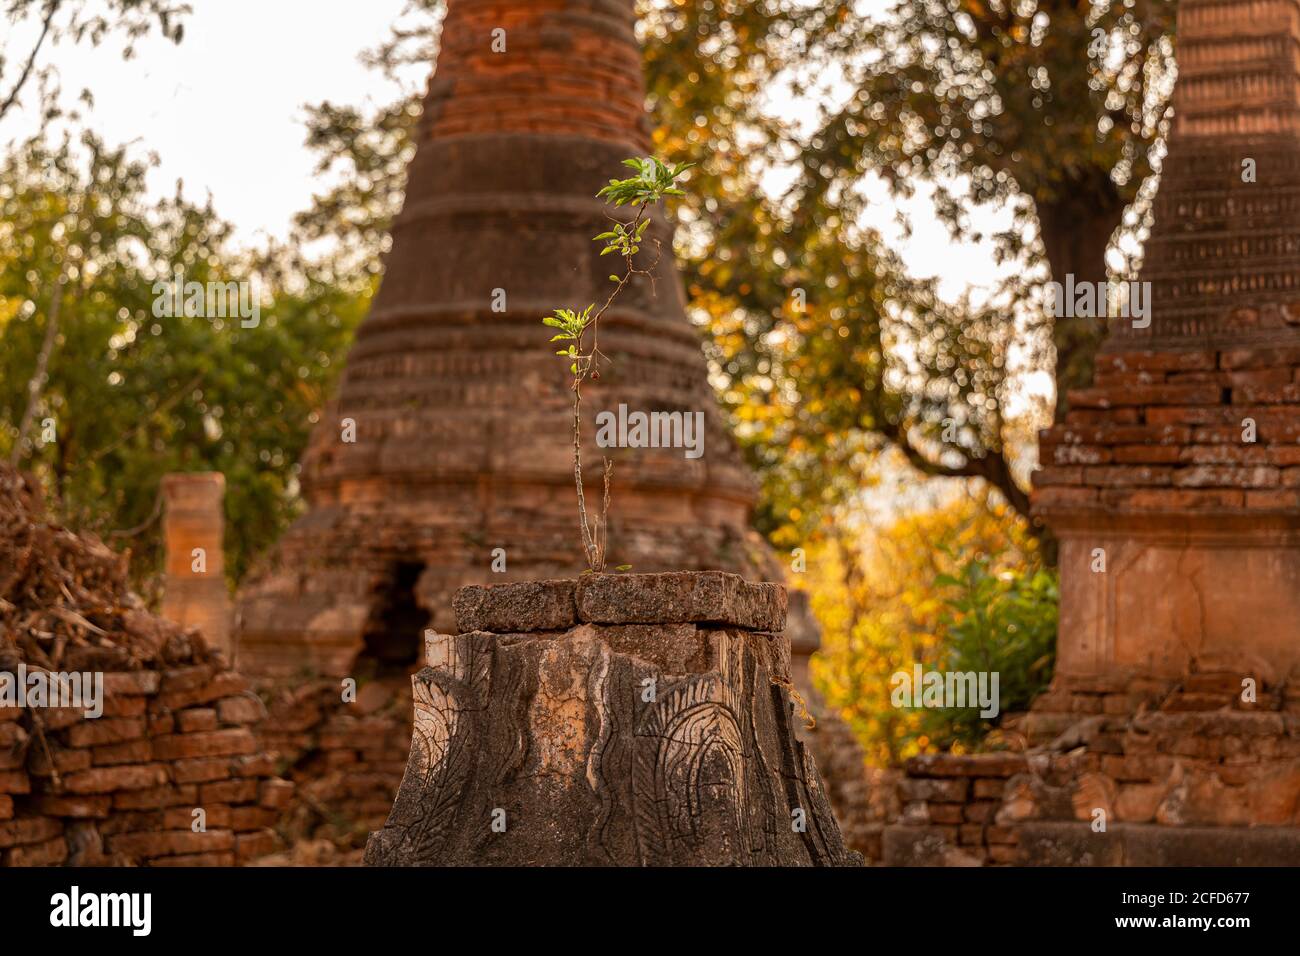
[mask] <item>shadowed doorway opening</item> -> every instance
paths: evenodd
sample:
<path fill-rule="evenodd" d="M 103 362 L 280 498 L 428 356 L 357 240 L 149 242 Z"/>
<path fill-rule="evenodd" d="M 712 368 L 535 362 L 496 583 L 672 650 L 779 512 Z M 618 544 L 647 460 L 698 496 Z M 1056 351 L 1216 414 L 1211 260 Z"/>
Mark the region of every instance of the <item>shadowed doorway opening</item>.
<path fill-rule="evenodd" d="M 358 660 L 358 676 L 379 678 L 408 675 L 420 661 L 424 632 L 430 621 L 430 614 L 417 601 L 415 587 L 426 566 L 421 562 L 404 561 L 394 564 L 378 594 L 364 637 L 364 649 Z"/>

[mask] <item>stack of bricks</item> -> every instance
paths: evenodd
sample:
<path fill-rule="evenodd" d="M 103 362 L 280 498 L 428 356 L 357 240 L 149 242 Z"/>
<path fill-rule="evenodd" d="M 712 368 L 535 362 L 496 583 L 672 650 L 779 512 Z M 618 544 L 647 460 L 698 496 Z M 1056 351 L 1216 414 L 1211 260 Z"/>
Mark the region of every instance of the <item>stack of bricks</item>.
<path fill-rule="evenodd" d="M 270 713 L 257 732 L 263 746 L 280 754 L 286 765 L 285 773 L 297 788 L 283 818 L 283 829 L 294 841 L 327 840 L 345 854 L 355 849 L 357 863 L 368 832 L 383 827 L 407 763 L 412 729 L 412 697 L 409 677 L 375 679 L 361 684 L 353 700 L 344 701 L 339 680 L 314 679 L 292 688 L 286 681 L 259 682 Z"/>
<path fill-rule="evenodd" d="M 1300 348 L 1244 349 L 1196 351 L 1107 352 L 1099 356 L 1094 387 L 1072 391 L 1066 422 L 1040 434 L 1041 456 L 1046 466 L 1034 473 L 1036 507 L 1144 512 L 1197 510 L 1294 511 L 1300 506 Z"/>
<path fill-rule="evenodd" d="M 1025 755 L 1006 752 L 963 755 L 943 754 L 920 755 L 909 760 L 905 767 L 906 774 L 897 784 L 903 811 L 897 825 L 884 830 L 883 859 L 887 865 L 992 865 L 1016 862 L 1016 837 L 1014 831 L 996 820 L 1010 778 L 1027 770 Z"/>
<path fill-rule="evenodd" d="M 5 866 L 59 865 L 234 865 L 246 863 L 275 849 L 277 839 L 271 828 L 291 796 L 292 785 L 275 777 L 275 756 L 260 749 L 253 730 L 265 714 L 261 702 L 248 694 L 247 681 L 218 662 L 207 659 L 201 645 L 181 637 L 170 642 L 166 661 L 148 662 L 142 669 L 104 670 L 103 716 L 88 720 L 81 709 L 0 708 L 0 856 Z M 70 669 L 79 669 L 75 654 L 69 654 Z"/>
<path fill-rule="evenodd" d="M 1016 724 L 1029 748 L 1026 752 L 922 756 L 909 761 L 898 791 L 904 803 L 901 818 L 885 832 L 884 861 L 892 865 L 967 865 L 1030 864 L 1154 865 L 1204 862 L 1206 852 L 1220 852 L 1219 860 L 1259 864 L 1300 862 L 1300 706 L 1300 672 L 1283 681 L 1244 686 L 1237 672 L 1205 672 L 1170 681 L 1141 676 L 1059 677 Z M 1150 826 L 1163 829 L 1162 837 L 1151 836 Z"/>
<path fill-rule="evenodd" d="M 1008 800 L 1022 801 L 1006 815 L 1019 819 L 1048 818 L 1091 820 L 1099 809 L 1109 821 L 1174 826 L 1294 826 L 1300 823 L 1300 672 L 1274 684 L 1242 678 L 1237 672 L 1203 672 L 1173 681 L 1119 675 L 1058 679 L 1052 692 L 1039 697 L 1024 726 L 1031 743 L 1045 745 L 1049 753 L 1070 755 L 1078 770 L 1066 803 L 1059 794 L 1044 801 L 1044 781 L 1028 779 Z"/>

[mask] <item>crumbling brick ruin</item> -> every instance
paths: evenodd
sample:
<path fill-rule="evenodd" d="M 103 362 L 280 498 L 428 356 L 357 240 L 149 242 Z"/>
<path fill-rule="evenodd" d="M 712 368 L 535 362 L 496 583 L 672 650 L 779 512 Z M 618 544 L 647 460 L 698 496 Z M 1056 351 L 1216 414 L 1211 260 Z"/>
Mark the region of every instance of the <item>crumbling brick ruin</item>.
<path fill-rule="evenodd" d="M 915 759 L 901 788 L 903 819 L 884 833 L 886 863 L 1027 863 L 1113 865 L 1300 864 L 1300 2 L 1296 0 L 1181 0 L 1175 119 L 1141 278 L 1152 283 L 1151 325 L 1117 324 L 1098 359 L 1094 387 L 1071 394 L 1068 418 L 1042 436 L 1035 506 L 1060 538 L 1062 590 L 1057 677 L 1017 725 L 1030 747 L 1025 753 Z"/>
<path fill-rule="evenodd" d="M 861 860 L 845 849 L 813 763 L 794 734 L 795 706 L 790 696 L 785 590 L 776 584 L 752 584 L 722 571 L 657 574 L 593 574 L 579 579 L 462 588 L 454 602 L 459 634 L 430 636 L 426 667 L 415 676 L 415 730 L 409 764 L 386 827 L 370 837 L 365 860 L 373 865 L 850 865 Z"/>
<path fill-rule="evenodd" d="M 238 662 L 271 700 L 265 741 L 285 753 L 306 802 L 297 809 L 308 827 L 324 818 L 321 834 L 362 833 L 380 826 L 399 782 L 411 734 L 409 675 L 419 663 L 425 627 L 449 631 L 451 598 L 461 586 L 574 575 L 582 564 L 573 494 L 568 385 L 557 371 L 539 320 L 557 307 L 604 301 L 609 275 L 590 239 L 608 226 L 598 191 L 627 158 L 651 150 L 633 0 L 449 0 L 437 70 L 428 88 L 403 210 L 397 219 L 381 289 L 351 351 L 336 404 L 325 413 L 305 457 L 302 484 L 310 508 L 239 597 Z M 748 527 L 755 489 L 715 405 L 698 336 L 685 315 L 681 286 L 672 268 L 671 227 L 656 213 L 648 235 L 664 249 L 657 282 L 636 278 L 602 320 L 601 349 L 612 361 L 584 391 L 590 408 L 705 413 L 704 456 L 687 460 L 680 449 L 613 450 L 612 565 L 629 564 L 637 570 L 724 569 L 763 579 L 781 578 L 781 564 Z M 797 656 L 815 651 L 818 639 L 809 614 L 796 604 L 790 635 Z M 862 766 L 852 738 L 823 731 L 812 739 L 838 751 L 837 766 Z M 355 678 L 366 702 L 342 703 L 340 681 Z M 851 803 L 862 794 L 831 780 L 831 793 Z M 599 499 L 599 468 L 592 468 L 588 499 Z M 493 51 L 493 30 L 504 30 L 505 52 Z"/>
<path fill-rule="evenodd" d="M 0 465 L 0 685 L 0 705 L 19 685 L 5 682 L 20 674 L 35 674 L 33 688 L 51 673 L 102 675 L 101 715 L 88 717 L 86 706 L 50 707 L 54 700 L 21 696 L 26 706 L 0 706 L 0 861 L 5 865 L 232 865 L 246 863 L 277 848 L 272 826 L 289 802 L 293 785 L 276 777 L 276 756 L 262 749 L 254 734 L 266 711 L 245 680 L 194 631 L 148 613 L 127 585 L 127 560 L 92 537 L 77 535 L 46 520 L 33 486 L 22 475 Z"/>

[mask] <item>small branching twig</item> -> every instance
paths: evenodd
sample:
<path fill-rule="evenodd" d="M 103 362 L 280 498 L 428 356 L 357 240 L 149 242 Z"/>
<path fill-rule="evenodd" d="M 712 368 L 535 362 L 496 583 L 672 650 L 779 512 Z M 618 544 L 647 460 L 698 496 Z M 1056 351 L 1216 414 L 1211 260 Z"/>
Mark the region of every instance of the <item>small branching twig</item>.
<path fill-rule="evenodd" d="M 550 342 L 564 341 L 570 343 L 555 353 L 568 359 L 571 374 L 574 476 L 584 553 L 590 572 L 599 573 L 605 569 L 608 541 L 608 525 L 613 467 L 608 458 L 604 459 L 604 491 L 600 515 L 592 517 L 587 512 L 582 469 L 581 424 L 581 386 L 586 379 L 598 380 L 600 359 L 604 356 L 599 347 L 599 321 L 634 276 L 644 276 L 655 282 L 655 271 L 663 251 L 655 239 L 656 257 L 646 268 L 639 268 L 634 261 L 645 240 L 650 208 L 665 197 L 684 195 L 676 186 L 676 179 L 693 164 L 681 164 L 670 168 L 655 158 L 627 159 L 623 164 L 637 171 L 637 176 L 624 180 L 612 180 L 597 194 L 616 207 L 634 206 L 636 211 L 632 219 L 626 221 L 611 217 L 613 228 L 593 238 L 606 243 L 600 255 L 617 254 L 623 261 L 623 274 L 608 277 L 615 287 L 599 310 L 594 303 L 582 310 L 556 309 L 554 315 L 543 318 L 544 324 L 557 330 Z M 590 350 L 585 349 L 585 337 L 588 330 L 592 332 Z"/>

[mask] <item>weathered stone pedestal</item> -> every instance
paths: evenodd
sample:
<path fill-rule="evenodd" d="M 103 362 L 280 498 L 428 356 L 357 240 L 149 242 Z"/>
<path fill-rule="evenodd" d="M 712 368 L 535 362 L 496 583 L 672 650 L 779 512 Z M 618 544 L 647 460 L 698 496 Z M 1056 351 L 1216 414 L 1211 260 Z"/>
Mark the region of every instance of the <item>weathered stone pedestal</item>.
<path fill-rule="evenodd" d="M 595 576 L 580 579 L 463 588 L 454 599 L 459 635 L 429 635 L 426 667 L 414 676 L 415 723 L 410 760 L 387 825 L 370 837 L 365 860 L 370 865 L 836 865 L 858 863 L 858 855 L 845 850 L 815 767 L 794 734 L 789 685 L 785 589 L 717 571 Z"/>

